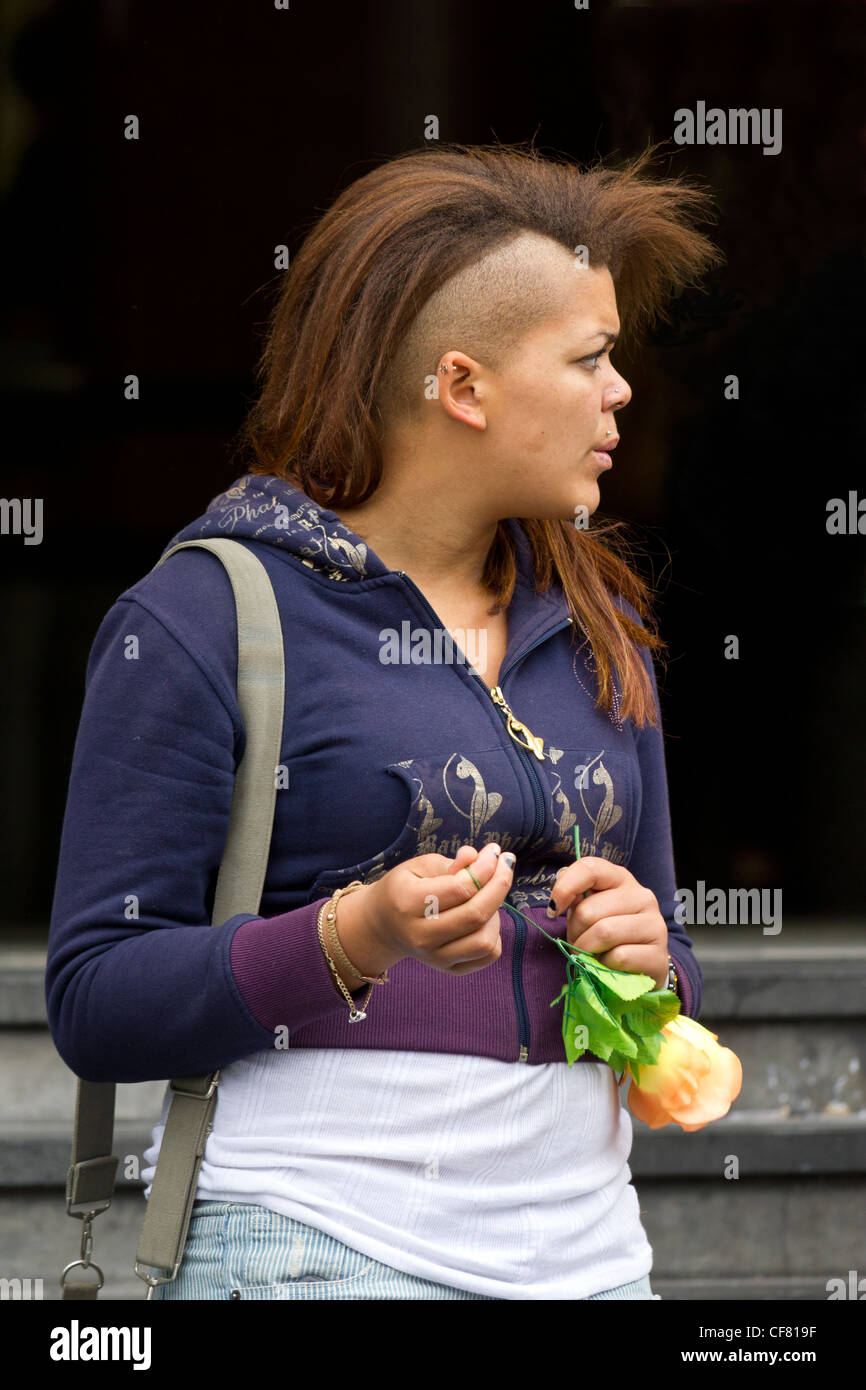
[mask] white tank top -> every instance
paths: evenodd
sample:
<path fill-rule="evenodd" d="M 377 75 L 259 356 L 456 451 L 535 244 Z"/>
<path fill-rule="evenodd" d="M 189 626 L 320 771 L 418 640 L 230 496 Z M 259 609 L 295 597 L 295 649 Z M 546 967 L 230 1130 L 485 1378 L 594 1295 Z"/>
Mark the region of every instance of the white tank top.
<path fill-rule="evenodd" d="M 580 1299 L 648 1275 L 653 1262 L 628 1164 L 633 1128 L 611 1068 L 604 1064 L 520 1064 L 470 1055 L 417 1051 L 292 1048 L 261 1051 L 221 1072 L 214 1128 L 208 1139 L 196 1194 L 198 1199 L 258 1203 L 323 1231 L 368 1256 L 411 1275 L 502 1299 Z M 148 1198 L 167 1106 L 144 1156 Z"/>

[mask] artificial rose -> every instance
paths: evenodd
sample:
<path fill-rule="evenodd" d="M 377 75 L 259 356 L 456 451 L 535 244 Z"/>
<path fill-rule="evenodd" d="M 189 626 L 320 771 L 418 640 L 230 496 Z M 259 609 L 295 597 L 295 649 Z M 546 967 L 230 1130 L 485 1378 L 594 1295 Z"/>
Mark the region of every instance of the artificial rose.
<path fill-rule="evenodd" d="M 718 1045 L 717 1036 L 692 1019 L 680 1014 L 665 1025 L 660 1034 L 661 1044 L 657 1064 L 650 1066 L 642 1065 L 638 1068 L 639 1082 L 627 1067 L 630 1083 L 627 1100 L 631 1112 L 654 1130 L 674 1121 L 686 1131 L 695 1131 L 726 1114 L 742 1088 L 742 1065 L 733 1050 Z"/>

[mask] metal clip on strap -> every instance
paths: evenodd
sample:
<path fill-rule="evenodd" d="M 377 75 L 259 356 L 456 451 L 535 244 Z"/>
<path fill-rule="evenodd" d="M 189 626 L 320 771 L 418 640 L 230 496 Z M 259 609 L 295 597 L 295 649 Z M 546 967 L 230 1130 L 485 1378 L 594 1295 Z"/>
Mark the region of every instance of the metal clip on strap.
<path fill-rule="evenodd" d="M 115 1098 L 115 1085 L 106 1083 L 90 1083 L 78 1080 L 76 1109 L 71 1161 L 66 1180 L 66 1208 L 68 1216 L 83 1221 L 79 1259 L 65 1266 L 60 1276 L 61 1300 L 94 1300 L 104 1281 L 103 1271 L 90 1260 L 92 1245 L 92 1220 L 111 1205 L 118 1158 L 110 1153 L 113 1137 Z M 68 1279 L 69 1272 L 74 1269 L 95 1270 L 97 1282 L 87 1278 Z M 85 1206 L 85 1211 L 72 1210 L 77 1206 Z"/>

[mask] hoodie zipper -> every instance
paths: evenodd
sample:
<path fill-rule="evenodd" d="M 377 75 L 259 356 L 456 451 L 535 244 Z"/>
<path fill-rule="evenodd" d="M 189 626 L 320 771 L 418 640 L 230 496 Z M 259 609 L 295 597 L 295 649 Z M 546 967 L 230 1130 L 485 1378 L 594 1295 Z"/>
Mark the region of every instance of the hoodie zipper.
<path fill-rule="evenodd" d="M 512 960 L 512 981 L 517 1015 L 519 1052 L 517 1061 L 528 1062 L 529 1047 L 531 1038 L 529 1017 L 522 980 L 522 963 L 526 939 L 526 924 L 523 919 L 506 901 L 502 905 L 513 921 L 515 942 Z"/>
<path fill-rule="evenodd" d="M 503 905 L 514 923 L 515 943 L 512 961 L 512 979 L 518 1022 L 518 1040 L 519 1046 L 518 1061 L 527 1063 L 531 1038 L 529 1017 L 522 980 L 522 963 L 526 939 L 526 924 L 523 918 L 505 901 Z M 540 832 L 544 819 L 544 805 L 542 788 L 535 764 L 519 740 L 515 738 L 520 756 L 528 771 L 535 798 L 536 812 L 532 839 Z M 521 660 L 556 631 L 569 625 L 570 620 L 566 620 L 556 628 L 539 639 L 521 656 Z M 497 692 L 502 698 L 500 707 L 511 712 L 505 703 L 500 686 L 491 692 L 495 703 L 500 704 L 496 697 Z M 500 676 L 500 681 L 512 669 L 514 663 Z M 539 738 L 539 753 L 543 742 Z M 527 729 L 522 723 L 518 728 Z M 544 760 L 542 752 L 539 761 Z M 508 733 L 512 732 L 509 724 Z"/>
<path fill-rule="evenodd" d="M 532 754 L 537 762 L 544 761 L 543 739 L 533 734 L 526 725 L 516 718 L 505 698 L 500 685 L 490 689 L 473 668 L 468 668 L 473 678 L 479 682 L 502 714 L 507 732 L 516 746 L 527 773 L 533 793 L 535 813 L 531 836 L 534 841 L 544 823 L 544 799 L 540 780 Z M 528 1062 L 530 1039 L 529 1017 L 522 980 L 522 963 L 526 938 L 526 925 L 521 916 L 504 901 L 503 906 L 514 922 L 515 941 L 512 962 L 512 981 L 518 1024 L 519 1062 Z M 443 628 L 441 620 L 418 587 L 405 572 L 397 571 L 399 575 L 415 593 L 438 627 Z M 565 620 L 538 639 L 519 657 L 520 662 L 533 650 L 555 633 L 570 625 L 570 618 Z M 501 683 L 517 663 L 513 661 L 500 676 Z M 519 737 L 518 732 L 526 736 L 525 742 Z"/>

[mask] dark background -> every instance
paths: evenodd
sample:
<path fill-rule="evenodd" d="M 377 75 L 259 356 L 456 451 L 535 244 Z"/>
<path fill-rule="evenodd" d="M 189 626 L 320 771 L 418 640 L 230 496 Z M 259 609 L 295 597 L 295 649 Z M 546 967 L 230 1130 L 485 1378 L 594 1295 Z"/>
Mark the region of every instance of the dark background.
<path fill-rule="evenodd" d="M 631 521 L 644 575 L 659 586 L 658 617 L 671 654 L 660 671 L 678 884 L 782 888 L 784 916 L 859 914 L 866 900 L 863 712 L 866 707 L 866 571 L 863 536 L 826 534 L 827 500 L 865 489 L 862 375 L 866 270 L 864 239 L 864 7 L 861 3 L 779 4 L 534 4 L 293 1 L 286 12 L 263 0 L 208 4 L 141 0 L 41 4 L 20 2 L 4 17 L 0 94 L 5 306 L 0 333 L 4 497 L 44 498 L 43 544 L 2 535 L 2 927 L 46 930 L 69 770 L 90 642 L 112 601 L 154 564 L 167 541 L 237 475 L 229 450 L 253 393 L 253 372 L 274 284 L 273 246 L 298 247 L 307 229 L 344 186 L 394 153 L 423 146 L 425 117 L 437 114 L 443 141 L 525 141 L 584 160 L 633 154 L 649 140 L 670 140 L 661 171 L 698 177 L 716 196 L 720 221 L 708 229 L 728 258 L 701 294 L 684 294 L 638 357 L 615 358 L 634 390 L 598 516 Z M 760 145 L 674 146 L 674 110 L 706 106 L 783 108 L 782 152 L 766 157 Z M 123 139 L 123 118 L 134 112 L 142 124 L 138 142 Z M 126 373 L 141 377 L 141 400 L 123 400 Z M 724 378 L 739 376 L 740 400 L 724 400 Z M 740 637 L 739 661 L 722 656 L 729 633 Z"/>

